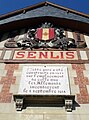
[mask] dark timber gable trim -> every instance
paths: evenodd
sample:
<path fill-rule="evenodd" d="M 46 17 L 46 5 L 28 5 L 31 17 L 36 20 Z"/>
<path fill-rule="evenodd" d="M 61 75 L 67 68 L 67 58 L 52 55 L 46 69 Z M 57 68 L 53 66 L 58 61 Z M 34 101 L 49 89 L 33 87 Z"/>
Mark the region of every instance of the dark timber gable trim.
<path fill-rule="evenodd" d="M 50 22 L 50 21 L 55 25 L 61 26 L 60 25 L 66 29 L 66 28 L 68 29 L 72 29 L 74 31 L 79 31 L 83 33 L 88 33 L 89 35 L 89 15 L 66 8 L 55 4 L 47 1 L 46 2 L 42 2 L 38 4 L 34 5 L 18 10 L 15 11 L 4 15 L 0 16 L 0 28 L 2 33 L 8 31 L 8 30 L 11 31 L 14 29 L 18 29 L 19 27 L 19 29 L 33 25 L 35 26 L 40 24 L 40 21 L 44 23 L 46 21 Z M 47 9 L 46 7 L 47 5 Z"/>
<path fill-rule="evenodd" d="M 18 10 L 17 10 L 13 12 L 11 12 L 7 14 L 0 16 L 0 19 L 5 19 L 5 18 L 13 16 L 18 14 L 23 13 L 36 8 L 46 5 L 50 5 L 57 8 L 64 10 L 68 12 L 70 12 L 84 17 L 88 17 L 89 19 L 89 15 L 87 14 L 82 13 L 68 8 L 60 6 L 50 2 L 46 1 L 47 2 L 42 2 L 38 4 L 31 6 Z"/>

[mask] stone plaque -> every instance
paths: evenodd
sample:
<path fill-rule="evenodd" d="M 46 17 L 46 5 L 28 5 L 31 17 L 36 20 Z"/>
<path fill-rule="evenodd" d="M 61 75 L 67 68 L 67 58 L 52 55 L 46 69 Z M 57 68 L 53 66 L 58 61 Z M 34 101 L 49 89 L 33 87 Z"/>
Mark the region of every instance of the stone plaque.
<path fill-rule="evenodd" d="M 68 73 L 67 68 L 66 66 L 53 65 L 49 65 L 45 64 L 47 65 L 36 65 L 36 66 L 34 65 L 24 66 L 22 72 L 20 84 L 18 95 L 19 94 L 25 95 L 23 94 L 30 95 L 70 95 L 69 81 L 68 77 Z"/>

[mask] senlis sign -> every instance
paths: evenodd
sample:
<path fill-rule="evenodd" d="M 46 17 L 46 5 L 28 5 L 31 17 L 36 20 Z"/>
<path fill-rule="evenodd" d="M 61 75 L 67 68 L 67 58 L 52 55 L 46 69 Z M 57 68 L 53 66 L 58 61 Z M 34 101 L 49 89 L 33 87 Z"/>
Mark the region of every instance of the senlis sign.
<path fill-rule="evenodd" d="M 13 59 L 20 60 L 27 60 L 25 59 L 30 60 L 77 60 L 78 59 L 77 54 L 77 52 L 75 51 L 25 51 L 21 50 L 23 51 L 15 51 L 13 58 Z"/>

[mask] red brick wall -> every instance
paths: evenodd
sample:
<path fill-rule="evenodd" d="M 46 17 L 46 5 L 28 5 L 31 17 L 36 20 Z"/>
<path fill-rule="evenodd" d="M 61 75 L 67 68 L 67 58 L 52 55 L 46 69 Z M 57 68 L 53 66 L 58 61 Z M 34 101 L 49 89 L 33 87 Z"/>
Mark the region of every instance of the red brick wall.
<path fill-rule="evenodd" d="M 0 94 L 0 103 L 9 103 L 11 102 L 13 93 L 10 92 L 11 85 L 14 85 L 16 81 L 16 76 L 14 76 L 14 73 L 16 70 L 19 71 L 19 64 L 6 64 L 4 69 L 6 70 L 6 76 L 2 76 L 0 81 L 0 85 L 2 85 L 2 88 Z M 84 75 L 83 71 L 85 70 L 85 65 L 83 64 L 70 64 L 72 65 L 72 69 L 76 71 L 77 77 L 74 77 L 74 81 L 75 85 L 78 85 L 79 89 L 79 93 L 81 94 L 76 94 L 77 100 L 77 102 L 81 104 L 85 104 L 89 103 L 89 94 L 87 89 L 87 85 L 89 85 L 89 78 L 85 76 Z"/>
<path fill-rule="evenodd" d="M 13 76 L 14 70 L 17 70 L 19 65 L 15 64 L 6 64 L 5 66 L 5 70 L 7 70 L 6 76 L 1 78 L 0 83 L 1 84 L 3 84 L 2 91 L 1 89 L 0 96 L 0 103 L 7 103 L 11 102 L 12 97 L 12 93 L 10 93 L 10 90 L 11 84 L 15 84 L 16 78 L 16 76 Z"/>
<path fill-rule="evenodd" d="M 77 77 L 74 78 L 75 84 L 79 86 L 80 94 L 77 94 L 77 99 L 78 103 L 83 104 L 89 103 L 89 96 L 86 85 L 89 85 L 89 78 L 85 77 L 84 76 L 83 72 L 85 69 L 85 65 L 83 64 L 73 64 L 72 67 L 75 71 L 76 69 Z"/>

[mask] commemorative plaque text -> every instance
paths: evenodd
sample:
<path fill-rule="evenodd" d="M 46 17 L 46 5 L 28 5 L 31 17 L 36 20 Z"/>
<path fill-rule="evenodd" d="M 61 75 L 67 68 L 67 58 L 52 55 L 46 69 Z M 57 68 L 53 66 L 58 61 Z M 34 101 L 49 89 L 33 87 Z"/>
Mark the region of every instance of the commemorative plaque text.
<path fill-rule="evenodd" d="M 35 66 L 24 66 L 23 69 L 20 83 L 19 94 L 40 95 L 70 95 L 69 81 L 68 76 L 67 67 L 63 66 L 59 66 L 55 65 L 57 66 L 49 65 L 37 65 Z"/>

